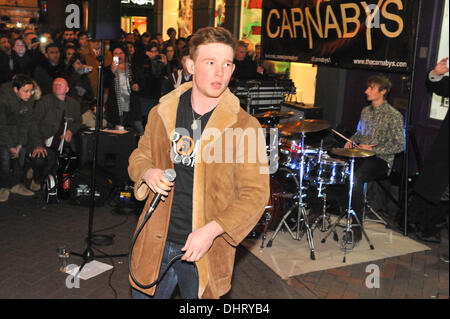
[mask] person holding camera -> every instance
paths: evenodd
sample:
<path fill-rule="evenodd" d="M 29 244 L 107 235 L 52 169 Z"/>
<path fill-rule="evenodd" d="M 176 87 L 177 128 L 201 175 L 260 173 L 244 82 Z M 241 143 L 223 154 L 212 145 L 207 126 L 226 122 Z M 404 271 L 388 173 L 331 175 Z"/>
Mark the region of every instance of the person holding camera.
<path fill-rule="evenodd" d="M 117 129 L 122 129 L 126 127 L 132 127 L 141 136 L 144 131 L 142 120 L 141 110 L 139 98 L 137 94 L 140 88 L 137 73 L 128 61 L 127 54 L 127 50 L 123 47 L 119 46 L 113 49 L 113 61 L 110 67 L 105 69 L 105 97 L 106 109 L 105 116 L 107 121 Z"/>
<path fill-rule="evenodd" d="M 90 109 L 91 103 L 94 99 L 94 93 L 92 89 L 91 83 L 88 75 L 93 70 L 91 66 L 86 65 L 86 63 L 82 55 L 78 53 L 74 53 L 69 60 L 67 73 L 68 79 L 69 88 L 70 88 L 68 95 L 76 99 L 80 104 L 82 114 Z"/>
<path fill-rule="evenodd" d="M 161 78 L 165 71 L 167 60 L 166 55 L 160 53 L 157 43 L 150 43 L 149 47 L 145 49 L 145 53 L 140 56 L 137 63 L 140 67 L 141 82 L 140 99 L 142 110 L 142 115 L 146 118 L 151 109 L 157 104 L 161 95 L 161 85 L 162 80 Z"/>
<path fill-rule="evenodd" d="M 102 56 L 101 44 L 101 40 L 91 39 L 89 41 L 89 47 L 80 49 L 79 52 L 84 58 L 88 66 L 92 67 L 92 71 L 88 75 L 91 84 L 92 90 L 97 99 L 98 81 L 98 71 L 99 61 L 101 60 Z M 105 68 L 111 65 L 112 61 L 112 56 L 109 50 L 105 49 L 104 56 L 103 55 L 104 61 L 104 66 Z"/>

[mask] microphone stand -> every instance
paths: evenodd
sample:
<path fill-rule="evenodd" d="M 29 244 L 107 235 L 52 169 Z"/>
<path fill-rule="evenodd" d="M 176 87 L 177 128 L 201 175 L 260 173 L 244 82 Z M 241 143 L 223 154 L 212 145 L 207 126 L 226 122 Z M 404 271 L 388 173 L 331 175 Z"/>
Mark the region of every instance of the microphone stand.
<path fill-rule="evenodd" d="M 105 40 L 101 40 L 101 55 L 97 59 L 99 60 L 98 73 L 97 99 L 96 112 L 96 123 L 94 133 L 94 145 L 90 186 L 90 202 L 89 211 L 88 234 L 87 239 L 86 237 L 87 246 L 85 250 L 82 254 L 70 251 L 68 255 L 72 254 L 83 258 L 83 262 L 79 269 L 77 274 L 74 277 L 81 273 L 84 266 L 89 262 L 95 259 L 95 257 L 100 258 L 125 257 L 129 255 L 127 254 L 108 255 L 104 254 L 96 257 L 92 249 L 93 231 L 92 233 L 95 204 L 96 172 L 99 137 L 99 133 L 102 128 L 103 120 L 103 74 L 104 60 Z"/>
<path fill-rule="evenodd" d="M 403 156 L 402 179 L 399 194 L 400 192 L 399 198 L 400 204 L 403 211 L 404 236 L 408 236 L 408 195 L 409 189 L 408 185 L 409 177 L 409 162 L 410 158 L 409 153 L 409 144 L 412 142 L 413 150 L 417 151 L 418 146 L 415 146 L 415 139 L 413 134 L 412 127 L 410 124 L 412 116 L 412 108 L 414 93 L 415 77 L 416 73 L 415 69 L 418 46 L 419 37 L 420 21 L 422 9 L 422 0 L 418 0 L 417 18 L 414 43 L 414 50 L 412 55 L 411 78 L 407 111 L 405 118 L 405 150 Z M 421 162 L 419 162 L 419 166 L 421 166 Z"/>

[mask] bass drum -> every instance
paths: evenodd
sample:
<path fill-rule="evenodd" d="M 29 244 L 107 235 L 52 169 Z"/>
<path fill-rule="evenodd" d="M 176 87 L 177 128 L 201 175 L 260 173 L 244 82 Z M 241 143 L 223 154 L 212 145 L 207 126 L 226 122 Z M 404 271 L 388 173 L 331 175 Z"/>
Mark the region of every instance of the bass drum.
<path fill-rule="evenodd" d="M 256 233 L 265 233 L 269 230 L 275 230 L 285 214 L 294 203 L 293 196 L 298 195 L 297 176 L 289 170 L 281 167 L 278 171 L 270 176 L 270 187 L 271 195 L 263 215 L 258 223 L 252 232 L 253 236 L 251 237 L 256 237 Z M 295 226 L 295 221 L 288 218 L 287 222 L 289 226 Z M 291 216 L 296 216 L 295 214 L 291 214 Z"/>

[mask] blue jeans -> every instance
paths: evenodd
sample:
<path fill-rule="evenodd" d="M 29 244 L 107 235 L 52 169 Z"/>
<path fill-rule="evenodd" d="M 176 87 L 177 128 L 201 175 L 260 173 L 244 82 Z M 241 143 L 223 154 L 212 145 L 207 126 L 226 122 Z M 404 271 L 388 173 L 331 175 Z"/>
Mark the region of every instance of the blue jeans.
<path fill-rule="evenodd" d="M 182 299 L 198 299 L 198 277 L 195 270 L 195 264 L 190 262 L 182 261 L 178 258 L 172 265 L 163 277 L 160 282 L 156 287 L 155 293 L 153 297 L 145 294 L 136 289 L 132 288 L 132 299 L 170 299 L 178 283 L 180 294 Z M 159 274 L 162 274 L 170 260 L 177 255 L 182 254 L 181 249 L 185 244 L 178 244 L 167 241 L 165 247 Z"/>
<path fill-rule="evenodd" d="M 7 147 L 0 146 L 0 188 L 6 187 L 7 188 L 12 187 L 23 182 L 23 171 L 26 151 L 23 146 L 19 152 L 19 157 L 11 160 L 11 153 Z M 10 176 L 10 168 L 12 164 L 13 173 Z"/>

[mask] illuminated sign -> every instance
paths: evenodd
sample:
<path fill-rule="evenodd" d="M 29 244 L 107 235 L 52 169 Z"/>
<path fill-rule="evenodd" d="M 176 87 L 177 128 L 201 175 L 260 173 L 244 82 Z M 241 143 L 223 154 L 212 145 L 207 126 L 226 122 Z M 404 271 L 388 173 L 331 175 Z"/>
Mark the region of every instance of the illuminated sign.
<path fill-rule="evenodd" d="M 154 5 L 154 0 L 121 0 L 121 3 L 126 4 L 144 5 Z"/>
<path fill-rule="evenodd" d="M 262 39 L 266 58 L 278 60 L 311 63 L 318 63 L 348 67 L 355 67 L 401 71 L 407 71 L 409 67 L 410 54 L 412 50 L 416 0 L 368 0 L 364 1 L 354 0 L 301 0 L 288 2 L 283 0 L 263 0 L 262 30 Z"/>

